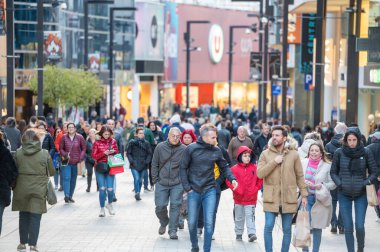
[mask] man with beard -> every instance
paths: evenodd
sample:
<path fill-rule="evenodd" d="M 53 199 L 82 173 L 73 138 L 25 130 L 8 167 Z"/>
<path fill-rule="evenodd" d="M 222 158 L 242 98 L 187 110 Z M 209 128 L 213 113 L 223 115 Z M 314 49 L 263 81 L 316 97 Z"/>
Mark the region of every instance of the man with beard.
<path fill-rule="evenodd" d="M 263 179 L 264 182 L 263 186 L 264 190 L 263 197 L 265 217 L 264 237 L 265 245 L 266 252 L 273 252 L 273 240 L 272 233 L 276 218 L 280 213 L 282 222 L 283 235 L 281 251 L 288 251 L 291 240 L 291 228 L 293 216 L 297 211 L 298 205 L 298 197 L 297 187 L 302 195 L 302 204 L 306 207 L 308 193 L 306 187 L 303 170 L 298 152 L 291 147 L 287 141 L 287 131 L 282 126 L 276 126 L 272 128 L 272 140 L 269 148 L 262 152 L 259 160 L 257 173 L 258 177 Z"/>

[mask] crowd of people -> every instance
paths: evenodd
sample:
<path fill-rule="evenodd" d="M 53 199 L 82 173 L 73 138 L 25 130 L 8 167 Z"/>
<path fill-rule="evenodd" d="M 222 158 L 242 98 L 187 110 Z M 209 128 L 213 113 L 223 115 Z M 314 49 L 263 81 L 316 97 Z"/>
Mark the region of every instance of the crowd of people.
<path fill-rule="evenodd" d="M 170 239 L 178 240 L 177 229 L 183 229 L 187 221 L 192 251 L 199 251 L 198 236 L 204 235 L 203 251 L 211 250 L 220 198 L 223 191 L 230 188 L 233 194 L 235 232 L 237 241 L 243 241 L 245 223 L 248 242 L 254 242 L 257 238 L 255 219 L 256 206 L 261 194 L 265 216 L 264 237 L 266 252 L 273 251 L 272 231 L 277 217 L 281 216 L 283 234 L 281 251 L 288 251 L 292 240 L 292 227 L 297 213 L 302 207 L 308 211 L 313 242 L 311 246 L 314 252 L 318 252 L 322 241 L 322 230 L 330 226 L 333 234 L 344 234 L 348 252 L 365 250 L 365 220 L 368 201 L 367 187 L 373 185 L 379 192 L 380 170 L 380 125 L 366 139 L 354 123 L 348 127 L 343 123 L 320 123 L 314 130 L 306 124 L 301 128 L 258 121 L 256 115 L 232 114 L 227 111 L 219 114 L 212 110 L 212 116 L 206 118 L 201 112 L 197 118 L 176 114 L 166 120 L 151 117 L 148 122 L 142 117 L 138 118 L 135 124 L 130 121 L 100 120 L 92 117 L 90 122 L 81 119 L 79 123 L 55 121 L 50 117 L 31 117 L 28 124 L 23 120 L 17 123 L 12 116 L 6 119 L 0 129 L 0 232 L 3 209 L 12 203 L 12 211 L 19 211 L 19 224 L 20 243 L 16 250 L 25 252 L 27 243 L 32 251 L 38 251 L 37 244 L 42 214 L 46 212 L 46 196 L 49 177 L 53 176 L 55 191 L 63 193 L 65 204 L 77 203 L 74 199 L 77 175 L 87 176 L 87 193 L 94 188 L 92 180 L 95 173 L 100 208 L 99 217 L 116 214 L 113 205 L 116 200 L 116 175 L 111 172 L 109 159 L 120 154 L 132 172 L 134 199 L 138 202 L 142 200 L 141 190 L 154 193 L 155 213 L 160 224 L 158 235 L 164 235 L 167 231 Z M 380 222 L 380 206 L 374 206 L 376 212 Z M 356 234 L 357 244 L 355 247 L 354 230 Z M 309 247 L 302 247 L 303 251 L 308 251 Z"/>

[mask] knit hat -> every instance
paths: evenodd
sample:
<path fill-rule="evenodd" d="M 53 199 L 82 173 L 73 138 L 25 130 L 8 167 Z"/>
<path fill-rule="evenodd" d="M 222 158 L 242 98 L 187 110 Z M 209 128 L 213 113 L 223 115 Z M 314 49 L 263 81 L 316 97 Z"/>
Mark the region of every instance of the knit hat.
<path fill-rule="evenodd" d="M 171 124 L 176 123 L 181 123 L 181 119 L 179 115 L 177 114 L 175 114 L 175 116 L 174 114 L 170 120 L 170 122 Z"/>

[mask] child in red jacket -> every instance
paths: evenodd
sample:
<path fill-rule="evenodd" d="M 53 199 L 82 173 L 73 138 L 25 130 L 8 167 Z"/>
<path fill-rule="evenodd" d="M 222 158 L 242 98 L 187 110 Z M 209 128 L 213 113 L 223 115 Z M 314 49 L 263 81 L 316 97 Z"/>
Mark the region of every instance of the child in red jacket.
<path fill-rule="evenodd" d="M 254 242 L 257 238 L 255 224 L 255 209 L 257 200 L 257 196 L 262 184 L 262 180 L 257 177 L 257 166 L 251 163 L 252 154 L 252 150 L 246 146 L 242 146 L 238 148 L 237 157 L 238 163 L 230 169 L 239 183 L 237 188 L 233 192 L 233 197 L 235 205 L 234 208 L 235 230 L 236 236 L 236 240 L 241 241 L 244 230 L 244 220 L 245 220 L 247 228 L 249 242 Z M 227 181 L 226 182 L 232 191 L 233 186 Z"/>

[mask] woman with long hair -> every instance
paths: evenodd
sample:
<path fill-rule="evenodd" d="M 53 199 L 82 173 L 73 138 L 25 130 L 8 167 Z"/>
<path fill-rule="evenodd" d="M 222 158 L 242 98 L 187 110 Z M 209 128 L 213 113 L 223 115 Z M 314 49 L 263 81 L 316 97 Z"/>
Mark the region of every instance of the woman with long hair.
<path fill-rule="evenodd" d="M 102 127 L 98 134 L 100 137 L 100 139 L 95 141 L 92 148 L 92 157 L 95 161 L 95 167 L 99 162 L 108 163 L 108 156 L 113 155 L 118 153 L 118 149 L 116 139 L 112 138 L 113 132 L 110 127 L 106 126 L 102 126 Z M 110 215 L 116 215 L 112 205 L 114 194 L 113 188 L 115 179 L 114 180 L 115 175 L 110 175 L 109 172 L 102 173 L 95 170 L 96 177 L 99 188 L 99 201 L 101 209 L 100 210 L 99 217 L 105 217 L 105 204 L 106 196 L 108 196 L 108 203 L 106 207 L 108 210 Z"/>
<path fill-rule="evenodd" d="M 89 132 L 86 143 L 86 152 L 85 165 L 87 172 L 87 187 L 86 192 L 90 192 L 91 188 L 93 171 L 95 163 L 95 161 L 92 157 L 92 154 L 93 146 L 96 140 L 96 136 L 97 132 L 95 129 L 90 129 Z"/>
<path fill-rule="evenodd" d="M 55 172 L 50 155 L 47 150 L 43 150 L 41 147 L 41 143 L 35 129 L 26 130 L 22 138 L 22 147 L 17 150 L 15 156 L 15 161 L 18 168 L 19 174 L 16 182 L 16 186 L 13 192 L 12 211 L 19 211 L 19 227 L 20 243 L 17 248 L 18 251 L 25 251 L 27 243 L 30 247 L 30 251 L 38 251 L 36 247 L 39 233 L 42 214 L 47 212 L 46 201 L 47 185 L 49 180 L 48 176 L 53 176 Z"/>
<path fill-rule="evenodd" d="M 308 200 L 307 208 L 310 219 L 313 237 L 313 252 L 318 252 L 320 246 L 322 234 L 322 230 L 330 225 L 330 221 L 332 216 L 332 200 L 330 192 L 332 190 L 336 187 L 330 176 L 331 163 L 328 159 L 323 147 L 320 143 L 315 142 L 310 145 L 306 158 L 301 161 L 305 176 L 305 182 L 307 186 L 308 193 L 307 202 Z M 303 248 L 303 251 L 309 251 L 309 248 Z"/>
<path fill-rule="evenodd" d="M 365 227 L 364 225 L 368 203 L 366 192 L 366 185 L 370 185 L 374 183 L 379 173 L 378 169 L 371 151 L 367 149 L 361 141 L 361 134 L 359 129 L 355 127 L 349 127 L 344 135 L 342 147 L 336 150 L 334 154 L 331 170 L 331 177 L 338 188 L 338 198 L 343 220 L 347 252 L 355 252 L 355 242 L 353 234 L 354 230 L 352 208 L 354 202 L 355 220 L 355 226 L 357 241 L 357 252 L 363 252 L 365 243 Z"/>

